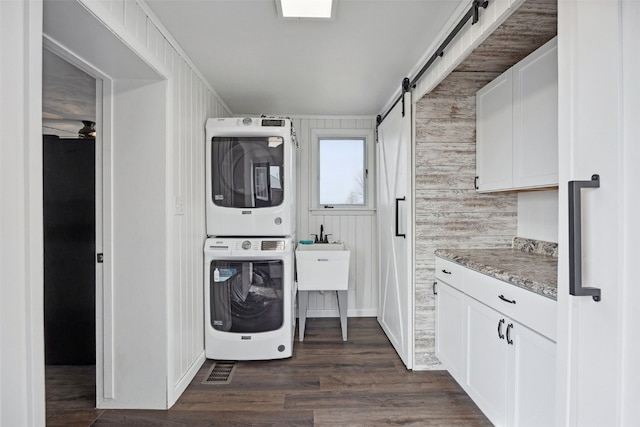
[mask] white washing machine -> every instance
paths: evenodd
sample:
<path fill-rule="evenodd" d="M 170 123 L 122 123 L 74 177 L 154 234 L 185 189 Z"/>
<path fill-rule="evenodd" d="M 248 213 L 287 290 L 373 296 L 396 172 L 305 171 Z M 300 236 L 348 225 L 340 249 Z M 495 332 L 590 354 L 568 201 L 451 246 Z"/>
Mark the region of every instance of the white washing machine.
<path fill-rule="evenodd" d="M 207 358 L 221 360 L 264 360 L 292 357 L 295 320 L 294 252 L 292 238 L 267 238 L 247 237 L 243 238 L 208 238 L 204 245 L 205 309 L 205 353 Z"/>
<path fill-rule="evenodd" d="M 206 227 L 208 236 L 294 236 L 296 223 L 295 216 L 295 165 L 297 142 L 290 118 L 211 118 L 206 121 Z"/>

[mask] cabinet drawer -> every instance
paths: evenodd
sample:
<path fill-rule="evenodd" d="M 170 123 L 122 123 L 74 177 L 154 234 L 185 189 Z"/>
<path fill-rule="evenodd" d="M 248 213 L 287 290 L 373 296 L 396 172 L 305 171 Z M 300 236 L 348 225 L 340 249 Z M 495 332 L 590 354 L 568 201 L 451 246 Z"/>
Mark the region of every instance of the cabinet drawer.
<path fill-rule="evenodd" d="M 556 338 L 556 328 L 557 306 L 555 301 L 532 292 L 468 269 L 465 281 L 465 293 L 468 295 L 545 336 L 555 342 Z"/>
<path fill-rule="evenodd" d="M 463 291 L 463 275 L 464 267 L 451 261 L 442 258 L 436 257 L 435 266 L 435 275 L 436 279 L 440 280 L 461 291 Z"/>

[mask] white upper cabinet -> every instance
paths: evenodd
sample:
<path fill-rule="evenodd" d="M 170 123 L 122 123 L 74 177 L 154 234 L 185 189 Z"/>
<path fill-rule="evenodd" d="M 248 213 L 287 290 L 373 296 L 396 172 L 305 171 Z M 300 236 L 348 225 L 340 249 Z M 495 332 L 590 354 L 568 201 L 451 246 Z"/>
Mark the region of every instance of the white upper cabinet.
<path fill-rule="evenodd" d="M 513 178 L 512 165 L 513 150 L 512 145 L 512 124 L 513 120 L 512 107 L 513 87 L 512 70 L 511 68 L 477 92 L 476 99 L 476 186 L 479 191 L 490 191 L 507 189 L 512 187 Z"/>
<path fill-rule="evenodd" d="M 524 188 L 557 185 L 558 181 L 558 79 L 557 38 L 556 37 L 512 68 L 513 84 L 513 185 L 516 188 Z"/>
<path fill-rule="evenodd" d="M 558 180 L 558 129 L 557 38 L 554 38 L 481 89 L 477 92 L 476 105 L 477 136 L 476 141 L 476 189 L 481 192 L 499 191 L 557 186 Z"/>

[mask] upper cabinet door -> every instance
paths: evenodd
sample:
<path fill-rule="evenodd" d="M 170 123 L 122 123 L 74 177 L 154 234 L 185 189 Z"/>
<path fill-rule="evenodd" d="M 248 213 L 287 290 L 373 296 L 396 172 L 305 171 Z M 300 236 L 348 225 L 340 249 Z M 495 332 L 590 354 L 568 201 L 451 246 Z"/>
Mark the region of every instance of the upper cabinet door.
<path fill-rule="evenodd" d="M 558 82 L 557 39 L 554 38 L 481 89 L 476 93 L 476 189 L 481 192 L 538 188 L 554 186 L 558 185 Z"/>
<path fill-rule="evenodd" d="M 553 186 L 558 184 L 558 75 L 557 38 L 554 38 L 512 68 L 513 90 L 513 188 L 523 188 Z"/>
<path fill-rule="evenodd" d="M 476 99 L 476 122 L 477 126 L 476 133 L 476 185 L 478 191 L 493 191 L 510 189 L 512 185 L 512 95 L 513 88 L 512 70 L 509 69 L 477 92 Z"/>

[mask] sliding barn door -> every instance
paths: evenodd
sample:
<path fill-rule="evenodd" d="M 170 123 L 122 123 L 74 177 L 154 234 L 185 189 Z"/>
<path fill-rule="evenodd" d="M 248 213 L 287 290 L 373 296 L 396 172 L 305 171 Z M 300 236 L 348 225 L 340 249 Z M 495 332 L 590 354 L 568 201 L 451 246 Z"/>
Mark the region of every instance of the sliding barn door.
<path fill-rule="evenodd" d="M 640 422 L 640 366 L 637 361 L 640 350 L 640 289 L 638 282 L 640 200 L 638 186 L 640 179 L 640 81 L 640 51 L 637 45 L 640 38 L 640 2 L 622 0 L 600 1 L 565 0 L 558 2 L 558 36 L 559 94 L 559 187 L 558 328 L 556 377 L 557 425 L 574 426 L 637 426 Z"/>
<path fill-rule="evenodd" d="M 403 100 L 398 103 L 378 127 L 378 175 L 378 212 L 379 262 L 379 296 L 378 321 L 407 368 L 411 369 L 413 364 L 413 280 L 412 245 L 413 233 L 412 210 L 413 201 L 412 192 L 412 143 L 411 98 L 410 93 L 406 93 Z"/>

